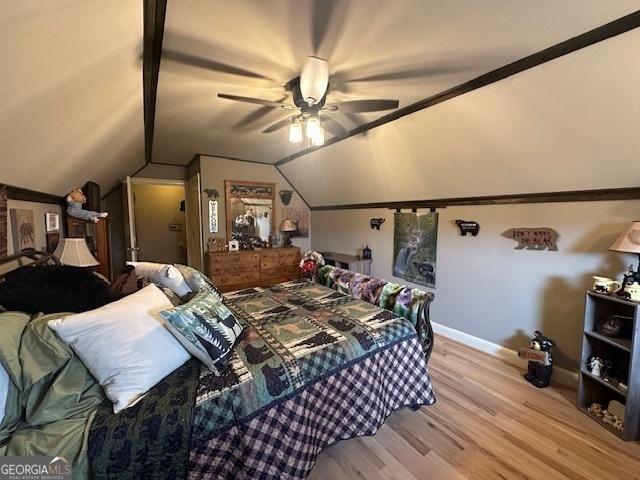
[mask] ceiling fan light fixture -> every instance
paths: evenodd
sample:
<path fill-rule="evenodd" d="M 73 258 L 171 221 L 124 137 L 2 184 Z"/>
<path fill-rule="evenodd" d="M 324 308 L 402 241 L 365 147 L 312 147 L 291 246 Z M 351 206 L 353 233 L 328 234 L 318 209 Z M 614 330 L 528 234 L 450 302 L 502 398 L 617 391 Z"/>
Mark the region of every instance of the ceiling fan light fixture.
<path fill-rule="evenodd" d="M 311 139 L 311 145 L 314 146 L 320 146 L 324 145 L 324 131 L 320 126 L 317 131 L 313 137 Z"/>
<path fill-rule="evenodd" d="M 321 130 L 320 124 L 320 120 L 316 117 L 308 117 L 306 123 L 306 133 L 308 139 L 312 140 L 318 135 L 318 131 Z"/>
<path fill-rule="evenodd" d="M 299 118 L 294 118 L 291 122 L 289 130 L 289 141 L 292 143 L 300 143 L 303 138 L 303 130 L 301 122 Z"/>
<path fill-rule="evenodd" d="M 323 97 L 327 89 L 329 78 L 328 64 L 326 60 L 313 56 L 309 56 L 301 73 L 300 80 L 300 89 L 303 99 L 311 106 L 319 102 Z"/>

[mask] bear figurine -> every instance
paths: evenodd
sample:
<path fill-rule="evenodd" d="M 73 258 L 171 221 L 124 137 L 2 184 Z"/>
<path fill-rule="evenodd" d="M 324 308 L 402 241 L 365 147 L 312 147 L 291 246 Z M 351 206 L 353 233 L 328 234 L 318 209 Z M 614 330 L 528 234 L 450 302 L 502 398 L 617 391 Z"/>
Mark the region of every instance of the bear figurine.
<path fill-rule="evenodd" d="M 553 370 L 553 358 L 551 352 L 551 348 L 555 346 L 555 342 L 552 340 L 546 337 L 539 331 L 534 331 L 534 337 L 531 341 L 530 345 L 530 349 L 546 353 L 547 362 L 529 361 L 528 364 L 528 370 L 524 377 L 528 382 L 539 388 L 543 388 L 549 386 L 551 377 Z"/>

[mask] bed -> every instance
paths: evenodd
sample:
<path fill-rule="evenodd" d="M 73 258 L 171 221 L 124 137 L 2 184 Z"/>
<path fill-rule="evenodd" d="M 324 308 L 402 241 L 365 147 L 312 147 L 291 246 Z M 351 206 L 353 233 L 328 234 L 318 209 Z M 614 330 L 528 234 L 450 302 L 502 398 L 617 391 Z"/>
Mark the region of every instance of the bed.
<path fill-rule="evenodd" d="M 86 454 L 82 459 L 92 478 L 231 478 L 236 479 L 305 478 L 311 470 L 321 449 L 342 439 L 374 434 L 390 413 L 404 407 L 414 409 L 435 403 L 435 399 L 427 368 L 428 354 L 418 333 L 416 321 L 316 282 L 300 280 L 265 288 L 246 289 L 225 294 L 225 302 L 246 329 L 223 375 L 217 377 L 193 358 L 159 383 L 137 404 L 114 416 L 110 402 L 104 401 L 88 414 Z M 427 322 L 425 307 L 421 303 L 418 317 Z"/>

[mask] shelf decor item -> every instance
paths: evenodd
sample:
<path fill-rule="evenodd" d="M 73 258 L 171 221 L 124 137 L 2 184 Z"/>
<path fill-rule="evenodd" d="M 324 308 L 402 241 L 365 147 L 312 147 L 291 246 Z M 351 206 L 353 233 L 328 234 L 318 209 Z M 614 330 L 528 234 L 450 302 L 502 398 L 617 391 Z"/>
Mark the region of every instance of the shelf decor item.
<path fill-rule="evenodd" d="M 632 264 L 629 267 L 628 273 L 624 275 L 623 286 L 629 285 L 635 282 L 640 283 L 640 221 L 634 221 L 626 230 L 619 235 L 619 236 L 609 248 L 610 251 L 612 251 L 637 254 L 639 263 L 634 272 Z"/>

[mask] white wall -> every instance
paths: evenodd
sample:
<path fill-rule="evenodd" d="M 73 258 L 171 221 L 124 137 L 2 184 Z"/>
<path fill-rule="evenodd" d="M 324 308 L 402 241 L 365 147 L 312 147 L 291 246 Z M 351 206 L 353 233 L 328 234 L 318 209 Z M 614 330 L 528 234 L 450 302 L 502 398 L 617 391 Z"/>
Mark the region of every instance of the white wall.
<path fill-rule="evenodd" d="M 451 207 L 439 210 L 436 294 L 431 312 L 433 321 L 484 339 L 513 348 L 525 345 L 535 329 L 540 329 L 558 343 L 557 360 L 560 365 L 571 368 L 578 363 L 585 292 L 591 284 L 591 276 L 597 274 L 619 278 L 628 265 L 636 262 L 635 257 L 606 251 L 618 234 L 633 220 L 640 218 L 640 201 L 617 201 L 488 206 Z M 312 211 L 312 249 L 353 253 L 366 242 L 373 251 L 372 275 L 401 283 L 407 282 L 392 276 L 393 234 L 393 211 L 387 209 Z M 510 227 L 541 227 L 551 227 L 559 232 L 558 251 L 540 251 L 514 250 L 515 242 L 500 235 Z M 461 237 L 457 228 L 452 222 L 456 219 L 479 221 L 481 228 L 478 237 Z M 387 218 L 380 231 L 371 230 L 368 220 L 378 217 Z"/>
<path fill-rule="evenodd" d="M 283 205 L 277 192 L 282 189 L 292 189 L 292 187 L 276 169 L 273 165 L 230 160 L 217 157 L 200 156 L 200 165 L 202 200 L 202 212 L 204 235 L 203 247 L 206 251 L 208 238 L 216 236 L 226 238 L 225 203 L 225 193 L 224 180 L 230 180 L 251 181 L 271 183 L 276 183 L 275 216 L 275 225 L 278 230 L 282 219 L 282 213 Z M 208 188 L 214 188 L 219 192 L 220 198 L 218 198 L 219 234 L 210 234 L 208 228 L 208 197 L 203 191 Z M 310 238 L 293 238 L 292 243 L 304 252 L 310 248 Z M 294 193 L 290 206 L 304 207 L 305 205 L 298 194 Z"/>

